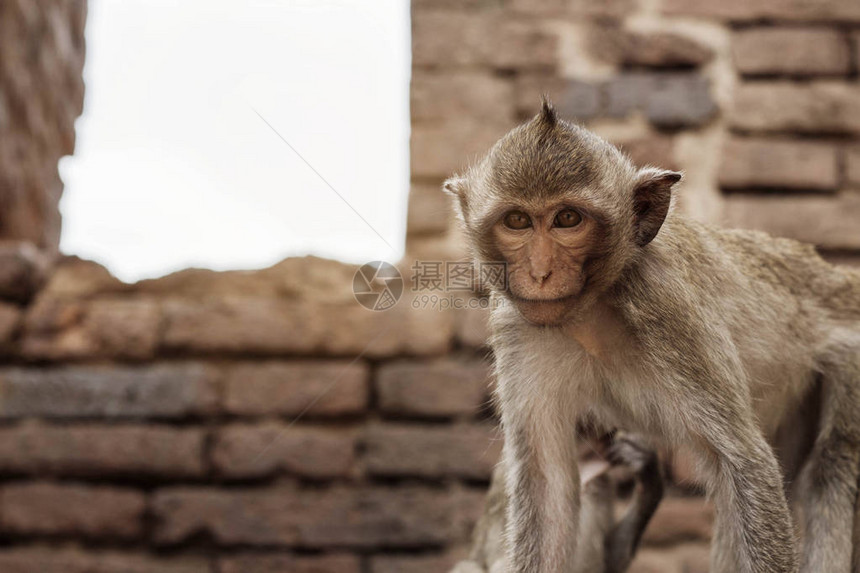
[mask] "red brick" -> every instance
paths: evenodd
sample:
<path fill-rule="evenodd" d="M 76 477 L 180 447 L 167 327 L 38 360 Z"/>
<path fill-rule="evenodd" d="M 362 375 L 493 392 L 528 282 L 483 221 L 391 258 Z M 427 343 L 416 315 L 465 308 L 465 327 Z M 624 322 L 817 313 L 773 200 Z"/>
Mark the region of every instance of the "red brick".
<path fill-rule="evenodd" d="M 198 477 L 203 475 L 203 431 L 196 429 L 179 429 L 155 426 L 100 426 L 94 425 L 54 427 L 28 424 L 23 426 L 0 428 L 0 470 L 4 473 L 22 474 L 92 476 L 131 476 L 137 478 L 143 476 Z"/>
<path fill-rule="evenodd" d="M 643 543 L 650 544 L 669 544 L 692 540 L 709 540 L 712 534 L 712 528 L 714 515 L 713 506 L 702 498 L 667 498 L 662 501 L 643 535 Z"/>
<path fill-rule="evenodd" d="M 519 18 L 506 18 L 499 13 L 483 14 L 446 10 L 415 10 L 412 14 L 413 67 L 456 66 L 487 66 L 500 69 L 539 68 L 551 69 L 557 64 L 557 39 L 551 29 L 538 20 L 526 20 Z"/>
<path fill-rule="evenodd" d="M 733 58 L 737 70 L 743 75 L 788 75 L 805 76 L 846 74 L 850 72 L 850 53 L 845 39 L 837 30 L 822 28 L 788 28 L 756 27 L 735 32 L 732 41 Z"/>
<path fill-rule="evenodd" d="M 142 493 L 133 489 L 101 486 L 95 487 L 82 485 L 38 482 L 5 485 L 0 492 L 1 523 L 4 532 L 22 535 L 78 535 L 103 538 L 133 538 L 141 535 L 145 506 L 145 499 Z"/>
<path fill-rule="evenodd" d="M 349 477 L 354 465 L 356 438 L 351 430 L 320 428 L 273 423 L 257 425 L 232 425 L 219 429 L 216 434 L 211 456 L 213 465 L 222 475 L 233 478 L 244 478 L 265 476 L 280 472 L 313 478 Z"/>
<path fill-rule="evenodd" d="M 451 491 L 419 486 L 346 488 L 338 486 L 330 489 L 252 489 L 170 488 L 156 492 L 151 506 L 158 522 L 154 536 L 161 543 L 178 543 L 200 533 L 208 534 L 220 545 L 292 546 L 310 548 L 341 547 L 371 548 L 376 547 L 421 547 L 439 545 L 466 538 L 482 503 L 483 493 L 475 491 Z"/>
<path fill-rule="evenodd" d="M 380 408 L 387 413 L 425 417 L 438 417 L 476 414 L 484 405 L 488 395 L 489 377 L 489 367 L 484 361 L 444 359 L 430 362 L 411 362 L 405 361 L 386 364 L 378 370 L 377 385 Z"/>
<path fill-rule="evenodd" d="M 175 418 L 212 412 L 216 404 L 215 372 L 205 365 L 188 363 L 130 367 L 120 366 L 73 366 L 49 368 L 8 368 L 0 370 L 0 392 L 3 396 L 0 406 L 0 418 L 17 418 L 33 416 L 56 418 Z"/>
<path fill-rule="evenodd" d="M 731 138 L 726 143 L 723 149 L 722 165 L 719 171 L 719 182 L 721 186 L 731 188 L 781 188 L 812 190 L 835 190 L 839 184 L 837 148 L 831 144 L 816 142 L 750 138 Z"/>
<path fill-rule="evenodd" d="M 476 479 L 489 479 L 498 460 L 502 443 L 501 434 L 495 426 L 489 424 L 441 426 L 423 425 L 385 424 L 368 428 L 365 438 L 366 451 L 365 461 L 368 472 L 373 475 L 384 476 L 417 476 L 435 478 L 452 476 Z"/>
<path fill-rule="evenodd" d="M 221 558 L 217 573 L 361 573 L 360 559 L 356 556 L 345 554 L 334 554 L 314 556 L 296 556 L 285 554 L 245 554 L 238 556 Z"/>
<path fill-rule="evenodd" d="M 78 549 L 60 549 L 44 546 L 32 546 L 17 548 L 0 548 L 0 571 L 6 573 L 154 573 L 212 573 L 207 559 L 201 557 L 181 557 L 159 558 L 147 555 L 112 551 L 85 551 Z"/>
<path fill-rule="evenodd" d="M 853 192 L 843 192 L 834 197 L 778 196 L 730 196 L 725 203 L 724 220 L 727 226 L 762 230 L 776 236 L 792 238 L 834 250 L 847 250 L 860 249 L 860 226 L 856 225 L 860 217 L 860 194 Z"/>
<path fill-rule="evenodd" d="M 360 413 L 366 409 L 369 398 L 368 368 L 365 362 L 331 361 L 295 361 L 240 364 L 227 370 L 225 388 L 225 408 L 229 413 L 243 415 L 276 415 L 296 416 L 303 413 L 310 416 L 336 416 Z"/>
<path fill-rule="evenodd" d="M 853 145 L 846 148 L 845 153 L 845 176 L 847 184 L 860 185 L 860 145 Z"/>
<path fill-rule="evenodd" d="M 467 117 L 481 120 L 509 122 L 514 120 L 514 102 L 512 81 L 486 72 L 445 71 L 443 73 L 418 71 L 413 74 L 411 82 L 411 104 L 410 109 L 413 122 L 428 122 Z"/>
<path fill-rule="evenodd" d="M 782 131 L 808 133 L 860 133 L 860 86 L 841 82 L 821 80 L 803 84 L 783 81 L 742 83 L 736 87 L 733 109 L 728 117 L 734 127 L 754 131 Z"/>
<path fill-rule="evenodd" d="M 860 22 L 860 6 L 853 0 L 826 0 L 808 1 L 786 0 L 724 0 L 720 2 L 704 2 L 700 0 L 666 0 L 662 5 L 664 13 L 674 15 L 708 17 L 737 22 L 754 21 L 766 19 L 788 21 L 806 20 L 844 22 Z"/>

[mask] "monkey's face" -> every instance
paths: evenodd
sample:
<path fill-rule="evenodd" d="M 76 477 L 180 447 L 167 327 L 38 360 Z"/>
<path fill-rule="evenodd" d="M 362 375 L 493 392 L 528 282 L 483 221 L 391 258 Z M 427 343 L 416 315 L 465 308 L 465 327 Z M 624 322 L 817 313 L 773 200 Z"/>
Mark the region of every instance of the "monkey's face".
<path fill-rule="evenodd" d="M 511 301 L 527 321 L 537 325 L 560 325 L 586 309 L 619 278 L 636 253 L 655 238 L 669 210 L 672 186 L 682 175 L 649 167 L 638 171 L 616 147 L 583 128 L 558 119 L 547 101 L 533 120 L 509 132 L 463 177 L 450 178 L 443 187 L 453 198 L 477 261 L 507 263 L 507 283 L 488 286 Z"/>
<path fill-rule="evenodd" d="M 507 264 L 507 297 L 527 321 L 537 325 L 556 325 L 561 323 L 579 303 L 587 282 L 586 264 L 597 252 L 600 242 L 600 224 L 585 208 L 569 201 L 551 203 L 540 208 L 513 207 L 502 212 L 492 229 L 492 240 L 499 255 Z"/>

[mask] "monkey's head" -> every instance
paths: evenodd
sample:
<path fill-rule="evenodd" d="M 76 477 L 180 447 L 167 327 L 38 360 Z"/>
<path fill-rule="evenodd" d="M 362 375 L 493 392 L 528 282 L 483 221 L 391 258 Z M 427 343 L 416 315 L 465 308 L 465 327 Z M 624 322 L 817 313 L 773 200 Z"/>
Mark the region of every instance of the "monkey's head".
<path fill-rule="evenodd" d="M 474 256 L 478 262 L 506 262 L 506 282 L 489 286 L 512 302 L 527 321 L 539 325 L 558 325 L 574 317 L 614 283 L 633 260 L 656 237 L 671 206 L 671 186 L 682 177 L 679 173 L 651 168 L 637 170 L 619 150 L 590 131 L 559 119 L 550 103 L 544 100 L 541 112 L 529 122 L 510 131 L 465 176 L 448 179 L 443 188 L 455 198 L 455 207 L 463 222 Z"/>

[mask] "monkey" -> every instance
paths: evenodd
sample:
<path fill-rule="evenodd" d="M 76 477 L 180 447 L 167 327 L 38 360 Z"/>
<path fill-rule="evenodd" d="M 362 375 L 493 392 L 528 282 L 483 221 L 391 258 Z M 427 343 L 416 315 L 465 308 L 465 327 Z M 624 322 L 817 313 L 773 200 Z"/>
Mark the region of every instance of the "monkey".
<path fill-rule="evenodd" d="M 842 573 L 857 569 L 852 543 L 860 466 L 860 272 L 826 263 L 812 246 L 754 231 L 724 229 L 690 220 L 677 210 L 674 189 L 683 174 L 654 167 L 636 168 L 623 152 L 587 129 L 562 119 L 546 98 L 535 118 L 511 130 L 462 174 L 450 177 L 442 187 L 451 196 L 474 262 L 504 263 L 502 279 L 487 285 L 491 296 L 490 341 L 495 363 L 495 389 L 504 441 L 506 524 L 509 570 L 514 573 L 567 573 L 575 569 L 582 500 L 575 436 L 576 421 L 588 416 L 607 426 L 644 434 L 669 451 L 682 446 L 693 452 L 716 512 L 710 564 L 712 573 Z M 816 386 L 821 386 L 821 403 L 812 444 L 794 483 L 791 510 L 773 440 L 779 428 L 793 423 L 792 417 Z"/>
<path fill-rule="evenodd" d="M 599 458 L 585 461 L 581 475 L 583 492 L 583 509 L 581 513 L 580 537 L 576 541 L 578 548 L 574 569 L 575 573 L 622 573 L 628 569 L 646 527 L 663 497 L 664 485 L 657 454 L 639 437 L 621 433 L 610 437 L 611 445 L 598 448 Z M 507 500 L 504 490 L 505 470 L 504 463 L 499 463 L 496 468 L 486 502 L 485 510 L 475 529 L 475 537 L 469 560 L 459 563 L 451 573 L 503 573 L 506 569 L 503 530 L 505 526 Z M 616 523 L 614 519 L 615 483 L 609 476 L 611 468 L 620 467 L 631 472 L 635 486 L 634 493 L 622 518 Z"/>

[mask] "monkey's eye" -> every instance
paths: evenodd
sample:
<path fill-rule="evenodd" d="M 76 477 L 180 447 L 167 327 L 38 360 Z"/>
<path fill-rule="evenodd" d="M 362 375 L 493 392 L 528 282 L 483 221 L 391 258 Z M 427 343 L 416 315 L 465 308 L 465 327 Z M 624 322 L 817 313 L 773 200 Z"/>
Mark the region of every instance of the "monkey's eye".
<path fill-rule="evenodd" d="M 556 216 L 554 222 L 554 226 L 562 228 L 569 228 L 577 226 L 582 220 L 582 215 L 575 210 L 570 208 L 560 211 Z"/>
<path fill-rule="evenodd" d="M 511 229 L 520 230 L 531 227 L 531 220 L 523 211 L 511 211 L 504 216 L 504 225 Z"/>

